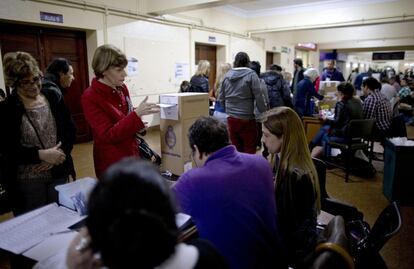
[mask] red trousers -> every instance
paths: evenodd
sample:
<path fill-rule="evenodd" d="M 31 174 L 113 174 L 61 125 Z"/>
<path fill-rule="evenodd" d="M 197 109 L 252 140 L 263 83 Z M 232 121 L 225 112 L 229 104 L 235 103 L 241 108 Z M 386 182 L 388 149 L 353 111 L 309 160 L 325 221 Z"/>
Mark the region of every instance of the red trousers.
<path fill-rule="evenodd" d="M 240 152 L 255 154 L 256 152 L 257 128 L 255 119 L 249 120 L 239 119 L 231 117 L 227 117 L 227 123 L 231 142 L 237 149 Z"/>

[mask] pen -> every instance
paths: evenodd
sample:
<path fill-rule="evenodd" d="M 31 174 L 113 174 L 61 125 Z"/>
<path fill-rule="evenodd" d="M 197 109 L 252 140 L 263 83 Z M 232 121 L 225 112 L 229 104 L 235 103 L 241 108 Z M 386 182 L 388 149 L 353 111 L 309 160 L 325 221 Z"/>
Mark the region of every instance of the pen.
<path fill-rule="evenodd" d="M 77 232 L 73 230 L 62 230 L 64 231 L 53 232 L 49 233 L 50 237 L 52 235 L 62 234 L 66 233 Z"/>

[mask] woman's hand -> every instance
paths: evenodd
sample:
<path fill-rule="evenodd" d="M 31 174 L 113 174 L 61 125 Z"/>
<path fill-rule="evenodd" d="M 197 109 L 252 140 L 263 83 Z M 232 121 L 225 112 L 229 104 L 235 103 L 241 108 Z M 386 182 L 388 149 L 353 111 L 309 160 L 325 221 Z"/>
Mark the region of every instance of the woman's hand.
<path fill-rule="evenodd" d="M 148 96 L 145 97 L 145 98 L 134 111 L 140 117 L 146 115 L 157 113 L 161 110 L 160 109 L 158 105 L 154 103 L 151 103 L 147 102 L 148 98 Z"/>
<path fill-rule="evenodd" d="M 41 172 L 46 171 L 52 168 L 53 166 L 53 165 L 46 162 L 42 161 L 42 163 L 38 164 L 33 166 L 33 170 L 36 172 Z"/>
<path fill-rule="evenodd" d="M 91 248 L 90 247 L 90 237 L 86 228 L 82 228 L 79 233 L 72 241 L 69 246 L 68 251 L 66 257 L 66 264 L 69 269 L 89 269 L 98 268 L 100 262 L 95 259 Z"/>
<path fill-rule="evenodd" d="M 43 161 L 53 165 L 59 165 L 63 163 L 65 161 L 66 157 L 66 156 L 62 149 L 60 149 L 61 145 L 61 142 L 59 142 L 56 146 L 52 147 L 53 148 L 39 150 L 39 159 Z"/>

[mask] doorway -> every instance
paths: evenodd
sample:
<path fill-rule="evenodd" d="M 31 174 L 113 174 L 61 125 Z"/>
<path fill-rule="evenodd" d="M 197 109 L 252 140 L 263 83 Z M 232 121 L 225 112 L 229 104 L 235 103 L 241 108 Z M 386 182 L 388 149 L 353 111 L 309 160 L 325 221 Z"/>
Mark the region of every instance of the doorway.
<path fill-rule="evenodd" d="M 210 90 L 214 88 L 214 83 L 216 78 L 217 60 L 217 47 L 215 46 L 196 43 L 195 48 L 195 64 L 197 65 L 200 60 L 208 60 L 210 63 L 209 86 Z"/>
<path fill-rule="evenodd" d="M 44 72 L 49 62 L 50 63 L 54 58 L 61 57 L 67 58 L 71 63 L 74 70 L 75 79 L 65 95 L 64 96 L 65 102 L 71 114 L 77 129 L 76 142 L 83 142 L 90 141 L 92 137 L 90 129 L 85 119 L 81 105 L 81 96 L 83 92 L 89 85 L 89 81 L 86 50 L 86 37 L 85 32 L 56 29 L 32 26 L 0 23 L 0 28 L 3 30 L 0 34 L 0 42 L 2 57 L 8 52 L 23 51 L 30 53 L 38 62 L 40 69 Z"/>
<path fill-rule="evenodd" d="M 266 63 L 265 70 L 263 70 L 263 72 L 269 70 L 271 65 L 274 64 L 281 65 L 281 55 L 280 53 L 270 52 L 266 52 Z"/>

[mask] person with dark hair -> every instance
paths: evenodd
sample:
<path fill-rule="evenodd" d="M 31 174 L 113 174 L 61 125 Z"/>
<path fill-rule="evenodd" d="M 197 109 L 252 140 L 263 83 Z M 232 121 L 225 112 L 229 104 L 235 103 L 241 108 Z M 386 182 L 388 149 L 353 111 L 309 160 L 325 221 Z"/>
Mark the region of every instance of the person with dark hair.
<path fill-rule="evenodd" d="M 294 74 L 292 83 L 291 88 L 292 93 L 295 95 L 297 90 L 297 86 L 300 81 L 304 79 L 304 73 L 305 69 L 303 67 L 303 63 L 302 59 L 298 58 L 296 58 L 293 60 L 294 66 Z"/>
<path fill-rule="evenodd" d="M 324 120 L 324 125 L 310 143 L 309 147 L 312 152 L 311 157 L 320 157 L 323 153 L 326 157 L 330 156 L 330 149 L 328 145 L 329 140 L 341 143 L 345 141 L 345 135 L 349 122 L 354 119 L 363 119 L 362 107 L 362 103 L 360 99 L 354 97 L 354 88 L 351 83 L 342 83 L 337 86 L 337 95 L 339 100 L 335 106 L 334 119 L 328 119 L 326 115 L 322 115 L 322 119 Z"/>
<path fill-rule="evenodd" d="M 269 109 L 269 99 L 267 87 L 265 81 L 260 77 L 261 75 L 261 71 L 260 73 L 261 66 L 259 62 L 257 61 L 252 61 L 250 64 L 250 68 L 255 71 L 258 76 L 260 80 L 260 89 L 264 99 L 265 99 L 267 109 Z M 257 134 L 256 145 L 257 149 L 260 149 L 262 145 L 261 139 L 262 137 L 260 118 L 261 113 L 258 110 L 256 106 L 255 108 L 255 114 L 257 130 Z M 265 148 L 262 154 L 265 157 L 269 156 L 268 155 L 266 148 Z"/>
<path fill-rule="evenodd" d="M 180 85 L 180 91 L 178 91 L 182 93 L 184 92 L 188 92 L 189 89 L 191 84 L 190 83 L 189 81 L 185 80 L 184 79 Z"/>
<path fill-rule="evenodd" d="M 288 84 L 281 73 L 282 69 L 279 65 L 275 64 L 271 65 L 270 70 L 262 74 L 261 78 L 265 81 L 267 87 L 269 98 L 269 107 L 271 108 L 280 106 L 284 106 L 293 107 L 292 102 L 290 89 Z"/>
<path fill-rule="evenodd" d="M 179 206 L 184 213 L 191 215 L 197 227 L 200 237 L 211 241 L 228 263 L 231 269 L 272 268 L 279 268 L 284 264 L 283 253 L 278 232 L 276 207 L 273 194 L 274 190 L 273 185 L 272 172 L 266 160 L 259 155 L 239 153 L 234 146 L 229 144 L 229 139 L 226 126 L 215 118 L 209 117 L 201 117 L 190 127 L 188 136 L 194 162 L 197 168 L 193 168 L 182 175 L 173 187 Z"/>
<path fill-rule="evenodd" d="M 267 110 L 266 102 L 262 94 L 260 87 L 260 81 L 258 75 L 253 70 L 249 68 L 250 64 L 249 56 L 244 52 L 239 52 L 236 56 L 232 69 L 226 73 L 221 85 L 221 90 L 219 91 L 217 100 L 228 115 L 227 122 L 229 130 L 231 142 L 235 145 L 238 151 L 255 154 L 256 150 L 257 131 L 254 110 L 255 106 L 260 113 Z"/>
<path fill-rule="evenodd" d="M 362 82 L 362 86 L 363 92 L 366 97 L 363 103 L 363 114 L 364 118 L 369 119 L 375 119 L 376 124 L 375 125 L 374 135 L 378 138 L 382 139 L 388 135 L 389 129 L 391 124 L 392 114 L 392 109 L 391 104 L 384 95 L 380 91 L 381 85 L 374 77 L 369 77 Z"/>
<path fill-rule="evenodd" d="M 110 269 L 117 269 L 134 267 L 146 269 L 161 268 L 159 269 L 180 268 L 185 269 L 218 268 L 223 269 L 228 268 L 224 260 L 209 242 L 197 239 L 187 244 L 178 242 L 178 231 L 175 220 L 175 206 L 168 186 L 160 174 L 158 169 L 148 162 L 131 158 L 127 158 L 111 166 L 91 193 L 88 204 L 88 218 L 86 218 L 86 229 L 74 239 L 69 248 L 66 262 L 70 269 L 79 269 L 92 268 L 84 265 L 98 263 L 98 261 L 94 261 L 93 253 L 100 253 L 101 258 L 100 264 Z"/>
<path fill-rule="evenodd" d="M 141 116 L 158 113 L 160 108 L 154 103 L 147 102 L 148 96 L 134 109 L 127 86 L 123 83 L 127 75 L 125 68 L 129 62 L 124 53 L 119 49 L 112 45 L 107 44 L 99 47 L 95 51 L 92 62 L 92 67 L 96 76 L 92 81 L 91 86 L 84 91 L 81 101 L 85 117 L 92 130 L 94 141 L 93 155 L 94 159 L 95 173 L 98 179 L 109 166 L 125 157 L 135 156 L 139 157 L 138 143 L 135 135 L 142 132 L 146 128 Z"/>
<path fill-rule="evenodd" d="M 13 212 L 15 216 L 45 205 L 58 200 L 58 194 L 54 187 L 67 182 L 70 175 L 74 175 L 74 165 L 70 154 L 75 140 L 75 128 L 68 112 L 65 108 L 62 97 L 56 92 L 41 89 L 41 72 L 35 59 L 29 54 L 25 52 L 11 52 L 5 54 L 3 61 L 4 74 L 6 86 L 12 88 L 12 92 L 0 106 L 0 114 L 5 115 L 2 120 L 2 132 L 0 132 L 0 147 L 6 161 L 7 172 L 6 176 L 10 182 L 13 201 Z"/>
<path fill-rule="evenodd" d="M 328 65 L 324 70 L 322 74 L 321 81 L 327 81 L 325 80 L 336 81 L 341 81 L 339 82 L 345 81 L 342 72 L 339 71 L 335 66 L 335 60 L 330 60 L 328 63 Z"/>
<path fill-rule="evenodd" d="M 53 90 L 61 95 L 65 94 L 66 89 L 70 87 L 72 83 L 75 78 L 73 74 L 73 68 L 71 64 L 67 59 L 63 58 L 55 58 L 49 65 L 46 70 L 44 77 L 42 81 L 42 89 L 47 90 Z"/>

